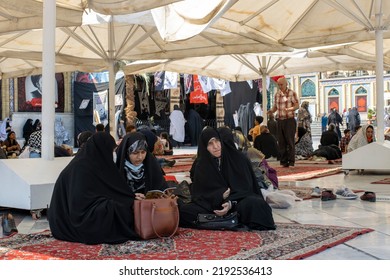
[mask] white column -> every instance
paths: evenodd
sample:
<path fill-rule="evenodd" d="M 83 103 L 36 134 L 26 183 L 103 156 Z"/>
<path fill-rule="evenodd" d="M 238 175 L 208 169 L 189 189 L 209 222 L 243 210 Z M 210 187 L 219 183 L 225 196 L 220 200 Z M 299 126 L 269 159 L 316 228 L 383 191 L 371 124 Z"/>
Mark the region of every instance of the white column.
<path fill-rule="evenodd" d="M 384 83 L 383 70 L 384 72 L 383 65 L 383 31 L 380 25 L 381 21 L 382 13 L 376 14 L 377 24 L 375 32 L 376 59 L 376 105 L 377 125 L 377 129 L 376 133 L 377 137 L 377 141 L 383 143 L 384 141 Z"/>
<path fill-rule="evenodd" d="M 117 134 L 116 131 L 117 131 L 116 126 L 117 125 L 115 119 L 115 75 L 116 77 L 115 68 L 115 63 L 112 59 L 109 63 L 109 114 L 109 122 L 110 134 L 115 138 L 113 139 L 118 140 Z"/>
<path fill-rule="evenodd" d="M 267 124 L 268 119 L 267 110 L 268 103 L 267 105 L 267 85 L 266 66 L 266 58 L 264 55 L 262 58 L 262 66 L 263 68 L 261 69 L 262 77 L 262 100 L 263 118 L 264 118 L 263 123 L 266 124 Z"/>
<path fill-rule="evenodd" d="M 56 1 L 48 0 L 43 1 L 43 53 L 42 58 L 43 62 L 42 73 L 42 148 L 42 158 L 46 160 L 54 160 L 54 132 L 55 110 L 55 40 L 56 18 Z"/>

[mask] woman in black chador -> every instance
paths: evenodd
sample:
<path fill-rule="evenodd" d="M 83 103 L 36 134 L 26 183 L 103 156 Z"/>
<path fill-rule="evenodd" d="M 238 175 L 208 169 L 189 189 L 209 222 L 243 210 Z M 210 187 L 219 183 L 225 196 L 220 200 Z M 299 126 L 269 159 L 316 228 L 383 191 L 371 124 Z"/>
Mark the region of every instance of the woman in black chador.
<path fill-rule="evenodd" d="M 125 136 L 117 150 L 117 157 L 116 164 L 122 176 L 127 183 L 127 187 L 135 194 L 135 199 L 144 199 L 147 191 L 159 189 L 159 190 L 163 190 L 168 187 L 163 175 L 162 169 L 156 158 L 150 151 L 148 148 L 148 143 L 145 135 L 139 132 L 131 132 Z"/>
<path fill-rule="evenodd" d="M 191 187 L 191 202 L 188 204 L 180 203 L 180 225 L 184 227 L 197 227 L 196 220 L 198 214 L 212 213 L 221 216 L 236 210 L 239 215 L 239 222 L 250 229 L 259 230 L 270 230 L 275 228 L 271 207 L 267 204 L 258 188 L 256 178 L 250 163 L 246 156 L 235 148 L 232 134 L 230 130 L 221 131 L 222 135 L 214 128 L 208 127 L 202 131 L 199 141 L 197 157 L 192 168 L 193 179 L 193 183 Z"/>
<path fill-rule="evenodd" d="M 61 240 L 90 244 L 113 243 L 121 243 L 131 239 L 138 239 L 138 235 L 134 232 L 133 205 L 135 196 L 124 180 L 113 160 L 113 152 L 116 145 L 113 137 L 109 133 L 101 132 L 93 135 L 79 151 L 74 158 L 61 173 L 55 184 L 48 213 L 48 218 L 51 231 L 54 237 Z"/>

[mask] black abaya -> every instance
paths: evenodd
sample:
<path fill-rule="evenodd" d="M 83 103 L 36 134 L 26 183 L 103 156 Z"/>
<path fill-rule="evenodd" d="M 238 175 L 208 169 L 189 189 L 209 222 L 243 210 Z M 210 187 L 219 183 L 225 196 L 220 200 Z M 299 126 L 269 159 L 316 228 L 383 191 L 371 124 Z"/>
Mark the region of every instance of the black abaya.
<path fill-rule="evenodd" d="M 115 140 L 106 132 L 94 134 L 68 165 L 60 174 L 55 184 L 48 213 L 48 219 L 53 236 L 58 239 L 89 244 L 112 243 L 120 243 L 132 239 L 139 239 L 133 228 L 133 207 L 134 195 L 127 186 L 113 161 L 113 150 L 115 146 Z"/>
<path fill-rule="evenodd" d="M 181 226 L 196 227 L 195 221 L 198 213 L 213 213 L 213 210 L 222 209 L 222 204 L 227 201 L 237 202 L 236 210 L 238 211 L 240 222 L 252 229 L 264 230 L 265 229 L 276 229 L 272 215 L 272 209 L 265 201 L 257 186 L 257 182 L 250 162 L 244 154 L 236 149 L 231 131 L 226 128 L 219 129 L 219 132 L 212 128 L 207 128 L 202 131 L 198 147 L 198 156 L 195 165 L 193 169 L 194 179 L 191 189 L 192 202 L 188 204 L 184 204 L 180 203 L 180 218 Z M 207 149 L 208 141 L 214 137 L 221 140 L 222 153 L 220 171 L 218 167 L 217 159 L 212 156 Z M 223 198 L 223 193 L 230 187 L 230 195 L 225 201 Z"/>

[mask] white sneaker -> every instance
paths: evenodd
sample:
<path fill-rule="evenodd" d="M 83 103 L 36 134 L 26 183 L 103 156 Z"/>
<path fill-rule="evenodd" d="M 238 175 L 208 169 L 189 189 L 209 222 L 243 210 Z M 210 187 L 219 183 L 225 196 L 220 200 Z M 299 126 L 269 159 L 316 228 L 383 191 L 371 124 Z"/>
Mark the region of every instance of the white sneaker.
<path fill-rule="evenodd" d="M 343 187 L 336 190 L 336 194 L 337 198 L 350 200 L 357 199 L 358 197 L 358 195 L 353 192 L 348 188 L 344 187 Z"/>
<path fill-rule="evenodd" d="M 317 186 L 313 188 L 311 195 L 311 197 L 321 197 L 321 191 L 319 187 Z"/>

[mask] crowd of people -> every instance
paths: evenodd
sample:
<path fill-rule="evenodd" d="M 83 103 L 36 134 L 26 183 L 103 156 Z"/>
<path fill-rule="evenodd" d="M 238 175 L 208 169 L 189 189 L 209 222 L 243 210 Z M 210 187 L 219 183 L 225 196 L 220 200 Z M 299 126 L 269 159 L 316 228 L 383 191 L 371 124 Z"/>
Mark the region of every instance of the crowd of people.
<path fill-rule="evenodd" d="M 361 125 L 359 113 L 353 108 L 348 112 L 347 127 L 342 138 L 340 128 L 343 123 L 343 117 L 335 109 L 327 116 L 321 137 L 320 146 L 314 151 L 311 128 L 312 118 L 307 100 L 300 104 L 296 93 L 288 87 L 287 80 L 283 77 L 277 81 L 280 90 L 276 94 L 268 116 L 267 125 L 263 124 L 263 116 L 256 117 L 254 126 L 245 136 L 239 126 L 232 129 L 225 127 L 216 128 L 206 127 L 198 131 L 196 158 L 191 168 L 190 200 L 184 200 L 178 197 L 180 227 L 201 228 L 197 220 L 200 214 L 224 216 L 234 212 L 238 214 L 238 225 L 230 230 L 248 231 L 253 230 L 276 230 L 271 207 L 274 194 L 288 202 L 286 195 L 279 191 L 276 173 L 267 163 L 268 158 L 278 160 L 283 167 L 293 167 L 297 159 L 310 158 L 314 156 L 326 158 L 329 162 L 342 157 L 342 153 L 350 152 L 375 141 L 374 127 L 370 124 Z M 157 189 L 163 191 L 168 188 L 163 167 L 175 165 L 175 161 L 170 161 L 161 156 L 173 154 L 173 147 L 181 145 L 184 141 L 184 127 L 187 120 L 176 105 L 170 117 L 170 131 L 158 134 L 150 127 L 137 127 L 133 125 L 126 126 L 126 134 L 117 142 L 105 129 L 104 125 L 98 124 L 94 132 L 84 131 L 77 136 L 78 151 L 74 155 L 72 151 L 66 154 L 74 157 L 60 174 L 55 184 L 48 213 L 48 218 L 52 234 L 56 239 L 89 244 L 107 243 L 112 244 L 141 239 L 134 230 L 134 220 L 133 205 L 135 200 L 143 200 L 148 191 Z M 29 147 L 29 158 L 40 157 L 41 151 L 41 125 L 38 119 L 34 124 L 32 119 L 28 119 L 23 129 L 24 145 Z M 22 150 L 11 127 L 4 126 L 8 130 L 6 139 L 1 144 L 6 146 L 6 153 Z"/>

